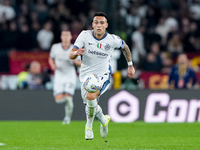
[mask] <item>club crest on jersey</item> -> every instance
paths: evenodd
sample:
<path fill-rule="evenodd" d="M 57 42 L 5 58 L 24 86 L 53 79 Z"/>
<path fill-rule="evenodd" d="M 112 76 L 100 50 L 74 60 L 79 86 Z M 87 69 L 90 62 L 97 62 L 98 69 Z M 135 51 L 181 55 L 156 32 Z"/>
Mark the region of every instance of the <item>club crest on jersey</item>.
<path fill-rule="evenodd" d="M 98 43 L 97 46 L 98 48 L 102 48 L 102 44 Z"/>
<path fill-rule="evenodd" d="M 108 44 L 106 44 L 104 48 L 104 49 L 108 51 L 109 49 L 110 51 L 110 45 Z"/>

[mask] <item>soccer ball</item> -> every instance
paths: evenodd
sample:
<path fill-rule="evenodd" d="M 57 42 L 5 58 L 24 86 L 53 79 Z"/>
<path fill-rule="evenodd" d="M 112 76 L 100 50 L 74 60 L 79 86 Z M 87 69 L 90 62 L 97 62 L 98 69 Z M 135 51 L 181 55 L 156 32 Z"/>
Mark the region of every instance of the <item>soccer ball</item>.
<path fill-rule="evenodd" d="M 101 83 L 98 76 L 95 74 L 91 74 L 87 75 L 84 79 L 84 81 L 83 86 L 86 91 L 90 93 L 94 93 L 101 89 Z"/>

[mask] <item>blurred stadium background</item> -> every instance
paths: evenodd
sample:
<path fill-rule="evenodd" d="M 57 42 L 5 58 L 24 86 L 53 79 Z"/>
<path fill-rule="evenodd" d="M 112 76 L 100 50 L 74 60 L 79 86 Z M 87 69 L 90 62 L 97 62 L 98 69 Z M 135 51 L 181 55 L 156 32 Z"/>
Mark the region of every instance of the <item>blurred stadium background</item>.
<path fill-rule="evenodd" d="M 119 50 L 115 51 L 112 58 L 113 75 L 112 82 L 112 86 L 104 98 L 105 111 L 109 113 L 109 100 L 114 95 L 123 92 L 124 96 L 115 104 L 116 108 L 111 108 L 110 109 L 116 109 L 118 114 L 122 116 L 130 115 L 132 110 L 141 112 L 129 121 L 124 118 L 115 122 L 130 122 L 138 120 L 145 120 L 145 112 L 148 107 L 152 107 L 151 116 L 159 118 L 159 109 L 168 108 L 168 111 L 161 115 L 162 121 L 166 121 L 170 111 L 171 105 L 175 108 L 170 114 L 176 118 L 180 117 L 180 122 L 189 121 L 187 122 L 200 121 L 200 99 L 199 101 L 200 76 L 200 1 L 196 0 L 98 0 L 1 0 L 0 1 L 0 67 L 1 111 L 5 113 L 9 104 L 4 101 L 18 99 L 12 102 L 15 107 L 11 108 L 17 112 L 22 109 L 20 104 L 23 104 L 30 91 L 37 95 L 42 95 L 43 92 L 47 94 L 46 103 L 49 102 L 49 108 L 54 106 L 52 93 L 53 81 L 53 72 L 49 69 L 48 58 L 51 45 L 60 41 L 60 34 L 62 30 L 69 29 L 73 34 L 72 44 L 82 30 L 91 29 L 91 25 L 93 14 L 98 11 L 104 11 L 108 16 L 108 32 L 116 34 L 126 41 L 130 48 L 133 55 L 133 61 L 137 71 L 133 79 L 127 79 L 126 74 L 127 64 L 123 55 Z M 177 56 L 182 53 L 185 53 L 189 60 L 188 67 L 192 69 L 195 73 L 197 80 L 192 87 L 179 88 L 171 90 L 168 83 L 170 73 L 172 68 L 177 62 Z M 41 65 L 40 73 L 43 81 L 40 89 L 30 89 L 24 85 L 23 76 L 32 61 L 38 61 Z M 76 94 L 76 99 L 80 99 L 80 83 L 77 81 Z M 7 120 L 18 119 L 14 116 L 8 114 L 8 118 L 1 116 L 1 120 Z M 74 114 L 74 119 L 81 120 L 85 118 Z M 32 105 L 38 105 L 32 96 L 29 101 L 35 103 Z M 75 102 L 75 106 L 81 105 L 81 100 Z M 29 117 L 19 117 L 20 121 Z M 54 116 L 47 119 L 59 119 Z M 189 113 L 190 106 L 194 111 Z M 39 121 L 46 117 L 38 117 Z M 133 99 L 135 99 L 135 103 L 129 102 Z M 123 90 L 128 90 L 129 94 L 124 92 Z M 138 107 L 131 109 L 136 104 Z M 126 112 L 129 107 L 131 111 Z M 192 115 L 192 119 L 187 118 Z M 78 77 L 78 68 L 77 70 L 77 79 Z M 175 122 L 179 119 L 174 119 Z M 32 119 L 38 119 L 33 117 Z"/>
<path fill-rule="evenodd" d="M 17 89 L 17 75 L 26 68 L 27 64 L 35 60 L 40 62 L 41 66 L 41 73 L 45 74 L 53 74 L 49 69 L 48 60 L 49 52 L 51 45 L 60 41 L 60 32 L 64 29 L 69 29 L 72 33 L 73 37 L 72 44 L 80 32 L 85 29 L 91 29 L 91 23 L 94 12 L 99 11 L 105 12 L 108 16 L 108 24 L 109 22 L 108 32 L 116 34 L 126 41 L 130 48 L 134 57 L 133 59 L 137 72 L 135 76 L 131 81 L 127 81 L 125 68 L 126 69 L 127 65 L 122 53 L 116 50 L 112 57 L 113 77 L 113 84 L 112 89 L 168 89 L 168 76 L 172 67 L 176 62 L 177 55 L 180 53 L 186 53 L 189 59 L 189 65 L 195 72 L 198 79 L 196 89 L 199 89 L 200 79 L 199 69 L 200 59 L 200 10 L 200 2 L 197 0 L 108 0 L 110 1 L 102 0 L 33 0 L 1 0 L 0 7 L 0 65 L 1 89 L 4 90 L 9 89 L 13 90 Z M 44 88 L 51 90 L 52 88 L 53 77 L 50 82 L 44 80 Z M 44 40 L 43 36 L 48 38 Z"/>
<path fill-rule="evenodd" d="M 200 44 L 200 0 L 0 0 L 0 121 L 1 127 L 5 129 L 1 131 L 2 135 L 7 136 L 5 140 L 0 139 L 0 144 L 10 140 L 7 135 L 12 127 L 6 129 L 9 125 L 4 120 L 62 120 L 64 112 L 63 106 L 55 104 L 52 91 L 53 79 L 53 72 L 49 69 L 48 58 L 51 45 L 60 41 L 60 34 L 62 30 L 69 29 L 73 35 L 72 43 L 74 42 L 79 33 L 83 30 L 91 29 L 93 14 L 98 11 L 107 13 L 109 26 L 107 32 L 119 35 L 129 46 L 134 56 L 133 61 L 137 71 L 133 79 L 126 79 L 126 72 L 127 64 L 122 53 L 118 49 L 113 53 L 112 62 L 113 71 L 112 86 L 102 97 L 101 103 L 104 113 L 110 114 L 113 122 L 124 123 L 132 123 L 136 121 L 142 121 L 150 123 L 161 123 L 166 122 L 171 123 L 196 122 L 200 122 Z M 151 149 L 199 149 L 199 144 L 198 137 L 195 133 L 199 134 L 198 124 L 196 124 L 192 132 L 184 135 L 177 134 L 178 127 L 173 130 L 174 134 L 174 142 L 172 142 L 172 147 L 168 147 L 171 143 L 166 143 L 162 141 L 155 143 L 155 148 L 150 142 L 148 147 L 142 147 L 144 143 L 139 143 L 147 136 L 146 142 L 151 141 L 153 134 L 156 129 L 151 130 L 150 137 L 144 133 L 134 144 L 130 143 L 123 145 L 118 149 L 132 148 L 137 145 L 135 148 Z M 190 89 L 184 88 L 170 90 L 168 82 L 170 73 L 172 68 L 177 62 L 177 56 L 182 53 L 185 53 L 189 60 L 188 67 L 192 68 L 197 78 L 197 82 Z M 43 80 L 42 89 L 28 89 L 23 83 L 23 73 L 26 72 L 27 66 L 33 61 L 38 61 L 42 66 L 40 72 Z M 80 84 L 78 81 L 74 101 L 75 106 L 72 120 L 85 120 L 84 109 L 80 95 Z M 187 137 L 193 137 L 195 142 L 196 147 L 189 144 Z M 185 137 L 180 146 L 177 144 L 176 138 L 182 140 L 181 137 Z M 104 146 L 98 147 L 94 147 L 94 149 L 108 148 L 113 149 L 113 144 L 109 147 Z M 159 143 L 164 143 L 166 144 L 163 148 Z M 185 127 L 181 128 L 183 132 L 189 125 Z M 139 122 L 136 126 L 145 125 Z M 157 133 L 158 139 L 166 136 L 163 134 L 160 138 Z M 13 149 L 16 142 L 9 148 Z M 127 135 L 118 135 L 122 137 Z M 187 146 L 184 148 L 184 142 Z M 166 131 L 170 130 L 162 128 Z M 74 149 L 71 145 L 70 149 Z M 48 38 L 44 39 L 43 36 Z"/>

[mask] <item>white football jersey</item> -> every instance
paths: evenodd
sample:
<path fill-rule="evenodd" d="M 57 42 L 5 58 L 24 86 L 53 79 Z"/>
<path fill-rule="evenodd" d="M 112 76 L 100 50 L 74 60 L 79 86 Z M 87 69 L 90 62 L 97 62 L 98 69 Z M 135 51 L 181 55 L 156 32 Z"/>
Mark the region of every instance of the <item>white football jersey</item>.
<path fill-rule="evenodd" d="M 64 75 L 68 77 L 69 78 L 74 78 L 75 81 L 76 79 L 76 72 L 75 67 L 73 61 L 69 58 L 70 52 L 73 47 L 73 45 L 71 44 L 68 49 L 64 49 L 62 45 L 62 43 L 55 43 L 57 44 L 53 44 L 51 48 L 50 55 L 51 58 L 54 59 L 56 67 L 57 67 L 57 70 L 55 71 L 55 75 Z M 76 58 L 80 60 L 80 57 Z"/>
<path fill-rule="evenodd" d="M 72 60 L 69 58 L 70 52 L 73 47 L 73 45 L 71 44 L 68 49 L 64 49 L 62 45 L 62 43 L 55 43 L 57 44 L 53 44 L 50 52 L 50 56 L 53 60 L 54 59 L 57 70 L 55 70 L 54 79 L 54 96 L 58 95 L 56 94 L 67 93 L 71 95 L 74 95 L 74 91 L 75 89 L 77 76 L 76 73 L 75 66 Z M 76 60 L 80 60 L 80 56 L 76 58 L 78 59 Z"/>
<path fill-rule="evenodd" d="M 102 76 L 107 73 L 113 73 L 111 72 L 110 61 L 111 56 L 112 58 L 112 53 L 114 49 L 120 49 L 122 48 L 124 44 L 123 40 L 119 37 L 113 34 L 106 33 L 101 39 L 97 39 L 94 35 L 94 31 L 92 30 L 83 30 L 79 35 L 76 40 L 74 44 L 74 46 L 76 49 L 83 48 L 86 50 L 85 51 L 82 56 L 82 64 L 80 69 L 80 73 L 79 77 L 81 82 L 82 82 L 84 78 L 87 74 L 94 73 L 100 76 Z"/>

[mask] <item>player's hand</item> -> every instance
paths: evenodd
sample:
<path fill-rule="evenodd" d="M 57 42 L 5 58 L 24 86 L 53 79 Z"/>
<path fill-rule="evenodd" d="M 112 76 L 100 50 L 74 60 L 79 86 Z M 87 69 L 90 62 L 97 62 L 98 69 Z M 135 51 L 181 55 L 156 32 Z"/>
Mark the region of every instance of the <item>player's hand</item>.
<path fill-rule="evenodd" d="M 133 78 L 134 74 L 135 74 L 135 70 L 133 66 L 129 66 L 128 69 L 127 74 L 129 78 Z"/>
<path fill-rule="evenodd" d="M 51 68 L 54 72 L 57 68 L 55 64 L 53 65 L 51 65 Z"/>
<path fill-rule="evenodd" d="M 76 55 L 80 56 L 81 55 L 84 53 L 85 49 L 81 48 L 80 48 L 76 51 Z"/>

